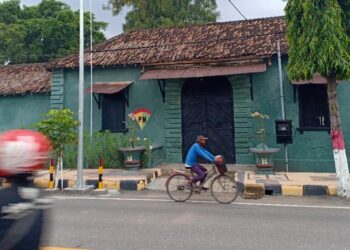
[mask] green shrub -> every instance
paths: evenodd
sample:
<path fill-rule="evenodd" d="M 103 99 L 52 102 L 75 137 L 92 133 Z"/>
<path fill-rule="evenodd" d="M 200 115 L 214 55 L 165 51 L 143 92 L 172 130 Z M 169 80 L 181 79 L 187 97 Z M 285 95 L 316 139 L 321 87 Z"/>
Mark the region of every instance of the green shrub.
<path fill-rule="evenodd" d="M 99 165 L 99 158 L 101 157 L 103 161 L 104 168 L 123 168 L 123 155 L 118 151 L 119 147 L 124 146 L 127 140 L 126 136 L 122 134 L 115 134 L 108 131 L 103 132 L 93 132 L 92 141 L 88 132 L 84 132 L 84 168 L 97 168 Z M 77 160 L 77 145 L 69 145 L 65 147 L 64 162 L 64 166 L 67 168 L 76 168 Z"/>

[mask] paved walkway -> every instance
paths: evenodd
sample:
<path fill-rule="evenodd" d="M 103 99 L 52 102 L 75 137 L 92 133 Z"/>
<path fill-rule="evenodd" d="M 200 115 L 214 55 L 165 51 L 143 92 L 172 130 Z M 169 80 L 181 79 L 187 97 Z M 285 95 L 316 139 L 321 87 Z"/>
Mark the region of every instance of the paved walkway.
<path fill-rule="evenodd" d="M 140 191 L 144 189 L 151 181 L 162 175 L 160 168 L 153 168 L 151 169 L 143 169 L 135 171 L 131 170 L 115 169 L 104 169 L 102 178 L 105 189 L 110 189 L 118 191 L 121 190 L 135 190 Z M 83 172 L 86 185 L 91 185 L 96 189 L 98 185 L 98 177 L 99 179 L 98 169 L 85 169 Z M 77 170 L 63 170 L 63 188 L 70 188 L 75 186 L 77 174 Z M 49 187 L 49 179 L 50 179 L 48 171 L 43 171 L 38 173 L 34 179 L 34 182 L 37 186 L 45 189 Z M 62 187 L 61 186 L 61 181 L 59 178 L 58 184 L 58 188 Z M 59 177 L 60 179 L 60 172 Z"/>
<path fill-rule="evenodd" d="M 273 174 L 265 175 L 256 174 L 256 168 L 252 165 L 228 165 L 228 170 L 232 172 L 236 172 L 236 178 L 239 191 L 247 198 L 259 198 L 263 195 L 302 196 L 313 195 L 336 195 L 337 184 L 336 175 L 333 173 L 291 173 L 277 172 Z M 136 171 L 128 171 L 121 169 L 105 169 L 103 175 L 103 182 L 105 189 L 118 191 L 123 190 L 134 190 L 141 191 L 145 189 L 160 191 L 165 191 L 165 183 L 167 176 L 177 169 L 185 170 L 183 164 L 165 164 L 151 169 L 143 169 Z M 84 172 L 84 179 L 87 185 L 91 185 L 96 189 L 98 182 L 98 169 L 86 169 Z M 77 170 L 65 170 L 63 174 L 63 188 L 72 187 L 75 185 Z M 48 171 L 42 171 L 33 179 L 36 185 L 45 189 L 49 187 L 49 175 Z M 57 187 L 62 185 L 60 180 Z M 210 165 L 204 165 L 210 169 Z"/>
<path fill-rule="evenodd" d="M 237 179 L 239 190 L 242 192 L 248 189 L 262 189 L 263 193 L 271 195 L 297 196 L 318 195 L 336 195 L 337 189 L 337 183 L 336 174 L 332 173 L 292 173 L 278 172 L 268 175 L 261 175 L 251 171 L 237 172 Z"/>
<path fill-rule="evenodd" d="M 272 175 L 261 175 L 251 171 L 237 171 L 236 178 L 238 186 L 238 190 L 242 193 L 244 198 L 261 198 L 262 195 L 302 196 L 336 195 L 337 187 L 336 175 L 333 173 L 284 173 L 280 172 Z M 165 186 L 166 176 L 162 176 L 149 183 L 146 188 L 155 191 L 165 191 Z"/>

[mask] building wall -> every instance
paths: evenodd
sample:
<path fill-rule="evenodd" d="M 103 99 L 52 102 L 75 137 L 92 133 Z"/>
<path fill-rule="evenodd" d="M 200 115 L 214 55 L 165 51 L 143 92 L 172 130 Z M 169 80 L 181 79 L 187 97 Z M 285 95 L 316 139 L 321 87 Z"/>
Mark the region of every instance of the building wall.
<path fill-rule="evenodd" d="M 251 135 L 252 125 L 250 117 L 252 103 L 250 89 L 250 75 L 237 75 L 228 77 L 228 79 L 231 83 L 233 91 L 234 135 L 234 144 L 236 156 L 236 162 L 242 164 L 250 164 L 253 160 L 253 156 L 248 153 L 248 148 L 252 146 Z M 183 80 L 166 80 L 165 121 L 166 161 L 175 163 L 182 162 L 182 132 L 181 123 L 182 125 L 181 116 L 181 93 L 183 82 Z"/>
<path fill-rule="evenodd" d="M 252 145 L 252 124 L 250 115 L 252 111 L 252 103 L 253 101 L 251 97 L 251 78 L 249 74 L 243 75 L 238 75 L 227 77 L 231 83 L 233 91 L 233 104 L 234 118 L 233 122 L 234 130 L 234 139 L 236 158 L 236 163 L 241 164 L 250 164 L 253 160 L 253 156 L 249 154 L 248 150 Z"/>
<path fill-rule="evenodd" d="M 294 103 L 294 93 L 293 86 L 288 79 L 285 71 L 287 60 L 283 59 L 283 81 L 286 119 L 291 119 L 294 129 L 293 144 L 288 146 L 289 171 L 314 172 L 335 172 L 331 141 L 328 131 L 305 131 L 301 133 L 295 130 L 299 127 L 299 112 L 298 95 L 296 95 L 296 100 Z M 274 119 L 282 119 L 279 89 L 279 80 L 277 59 L 273 57 L 272 64 L 268 69 L 266 73 L 256 74 L 253 77 L 253 93 L 254 97 L 252 110 L 260 112 L 269 115 L 270 119 L 266 121 L 267 139 L 267 145 L 280 148 L 279 152 L 274 159 L 277 166 L 277 170 L 285 171 L 285 162 L 283 145 L 276 145 L 275 124 Z M 339 85 L 338 90 L 338 95 L 341 113 L 342 125 L 346 142 L 348 142 L 347 150 L 349 158 L 350 149 L 349 145 L 350 141 L 350 123 L 349 108 L 347 104 L 347 97 L 350 92 L 350 85 L 344 83 Z M 256 123 L 253 121 L 255 128 L 256 130 Z M 257 142 L 257 138 L 255 135 L 255 142 Z M 254 135 L 254 128 L 252 132 Z"/>
<path fill-rule="evenodd" d="M 156 80 L 139 80 L 140 74 L 140 68 L 132 67 L 122 67 L 98 68 L 93 69 L 93 82 L 107 82 L 130 81 L 134 81 L 129 87 L 129 107 L 126 106 L 126 115 L 131 112 L 138 108 L 146 108 L 152 111 L 152 115 L 144 128 L 140 133 L 140 136 L 149 138 L 153 144 L 160 144 L 164 146 L 165 139 L 164 132 L 164 107 L 161 93 L 158 84 Z M 77 115 L 78 111 L 78 97 L 79 73 L 77 69 L 72 69 L 70 70 L 64 70 L 64 107 L 73 110 Z M 90 93 L 84 93 L 84 130 L 88 132 L 90 129 Z M 93 131 L 101 131 L 102 113 L 94 99 L 93 100 Z M 90 87 L 90 71 L 86 67 L 84 81 L 85 88 Z"/>
<path fill-rule="evenodd" d="M 256 121 L 251 117 L 251 113 L 257 111 L 270 116 L 270 119 L 265 122 L 267 134 L 266 142 L 269 146 L 280 148 L 280 152 L 275 155 L 276 170 L 285 171 L 284 146 L 276 143 L 275 124 L 274 120 L 282 118 L 281 111 L 279 83 L 279 76 L 277 60 L 274 57 L 266 72 L 262 73 L 231 76 L 227 77 L 233 86 L 233 99 L 235 136 L 236 163 L 241 164 L 249 164 L 254 163 L 254 156 L 247 150 L 251 147 L 259 143 L 256 131 L 258 127 Z M 283 59 L 283 73 L 284 95 L 286 119 L 291 119 L 293 124 L 294 131 L 293 140 L 293 144 L 288 146 L 289 171 L 331 172 L 335 171 L 330 137 L 328 131 L 305 131 L 302 133 L 295 131 L 299 126 L 299 106 L 297 96 L 294 102 L 294 91 L 293 86 L 287 77 L 285 70 L 287 61 Z M 167 162 L 182 162 L 182 157 L 181 110 L 181 96 L 182 80 L 167 80 L 166 91 L 165 116 L 166 154 Z M 345 140 L 349 142 L 347 148 L 347 152 L 350 152 L 350 116 L 346 115 L 350 112 L 350 107 L 346 103 L 347 93 L 350 93 L 350 85 L 344 83 L 339 85 L 338 90 Z"/>
<path fill-rule="evenodd" d="M 50 96 L 48 92 L 43 94 L 29 94 L 25 95 L 9 96 L 0 96 L 0 115 L 1 119 L 0 126 L 0 131 L 5 131 L 11 129 L 25 128 L 30 129 L 35 129 L 32 125 L 44 118 L 44 114 L 49 111 L 49 100 Z"/>
<path fill-rule="evenodd" d="M 154 144 L 163 144 L 166 154 L 166 162 L 173 163 L 182 162 L 181 100 L 181 91 L 183 80 L 166 80 L 165 95 L 164 103 L 156 80 L 149 80 L 143 81 L 139 80 L 140 74 L 140 67 L 120 67 L 94 69 L 93 82 L 118 81 L 133 81 L 129 88 L 129 105 L 126 114 L 131 112 L 137 108 L 149 108 L 153 113 L 142 134 L 150 138 Z M 273 58 L 265 73 L 238 75 L 228 77 L 233 89 L 233 104 L 234 116 L 236 163 L 241 164 L 249 164 L 254 163 L 253 155 L 248 152 L 248 148 L 258 144 L 258 138 L 255 132 L 257 128 L 256 121 L 251 117 L 251 113 L 257 111 L 269 115 L 270 119 L 265 122 L 267 133 L 266 141 L 269 146 L 281 148 L 275 157 L 276 170 L 285 170 L 283 145 L 276 144 L 274 119 L 281 119 L 278 68 L 277 59 Z M 301 134 L 295 130 L 299 127 L 299 110 L 298 99 L 294 100 L 294 93 L 293 86 L 287 78 L 286 71 L 283 75 L 286 119 L 292 119 L 294 129 L 293 144 L 288 146 L 289 166 L 289 171 L 335 172 L 330 138 L 327 131 L 305 131 Z M 75 70 L 64 70 L 62 75 L 64 84 L 63 95 L 64 106 L 78 112 L 78 69 Z M 340 84 L 338 89 L 343 128 L 346 141 L 350 144 L 350 117 L 346 114 L 350 113 L 350 108 L 346 101 L 350 88 L 350 84 Z M 101 111 L 93 100 L 93 125 L 94 131 L 101 130 Z M 85 116 L 84 129 L 89 132 L 90 110 L 90 96 L 85 94 Z M 86 69 L 85 76 L 85 87 L 90 86 L 90 72 Z M 285 69 L 287 61 L 283 59 L 283 64 Z M 350 149 L 348 145 L 346 150 L 350 153 Z M 59 79 L 59 72 L 55 73 Z M 59 88 L 56 95 L 60 95 Z M 60 80 L 56 80 L 58 85 Z"/>
<path fill-rule="evenodd" d="M 181 92 L 183 81 L 181 80 L 166 80 L 165 97 L 165 134 L 166 156 L 166 160 L 171 163 L 182 162 L 182 132 L 181 127 L 182 123 L 181 112 Z"/>

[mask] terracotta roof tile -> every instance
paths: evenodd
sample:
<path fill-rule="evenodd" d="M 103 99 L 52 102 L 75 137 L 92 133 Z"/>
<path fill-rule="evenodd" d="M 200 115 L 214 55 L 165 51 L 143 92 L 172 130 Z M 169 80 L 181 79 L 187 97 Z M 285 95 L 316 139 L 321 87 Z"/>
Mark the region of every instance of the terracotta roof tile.
<path fill-rule="evenodd" d="M 38 64 L 22 64 L 14 65 L 0 66 L 0 95 L 16 95 L 30 93 L 36 93 L 49 92 L 51 89 L 51 73 L 48 69 L 48 64 Z"/>
<path fill-rule="evenodd" d="M 225 60 L 238 60 L 244 58 L 264 58 L 271 57 L 276 51 L 276 41 L 280 39 L 282 53 L 286 54 L 288 49 L 285 37 L 285 26 L 284 17 L 272 17 L 221 23 L 213 23 L 189 26 L 178 28 L 152 29 L 130 32 L 119 35 L 93 47 L 93 64 L 96 66 L 103 66 L 123 64 L 150 64 L 148 65 L 163 63 L 181 63 L 190 61 L 195 63 L 199 63 L 206 60 L 216 61 Z M 64 67 L 73 68 L 78 66 L 78 53 L 64 58 L 58 61 L 55 67 Z M 86 65 L 90 63 L 90 58 L 86 52 L 85 61 Z"/>

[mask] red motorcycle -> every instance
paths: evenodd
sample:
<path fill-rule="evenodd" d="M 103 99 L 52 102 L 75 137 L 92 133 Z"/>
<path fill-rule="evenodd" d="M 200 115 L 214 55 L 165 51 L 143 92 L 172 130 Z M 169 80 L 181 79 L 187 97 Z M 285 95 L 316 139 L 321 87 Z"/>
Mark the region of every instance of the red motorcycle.
<path fill-rule="evenodd" d="M 0 189 L 0 245 L 2 250 L 15 249 L 39 249 L 45 217 L 45 214 L 50 206 L 47 200 L 41 198 L 40 190 L 33 186 L 32 177 L 33 171 L 43 169 L 49 158 L 51 147 L 50 141 L 43 135 L 37 132 L 26 130 L 11 130 L 0 135 L 0 175 L 2 182 Z"/>

